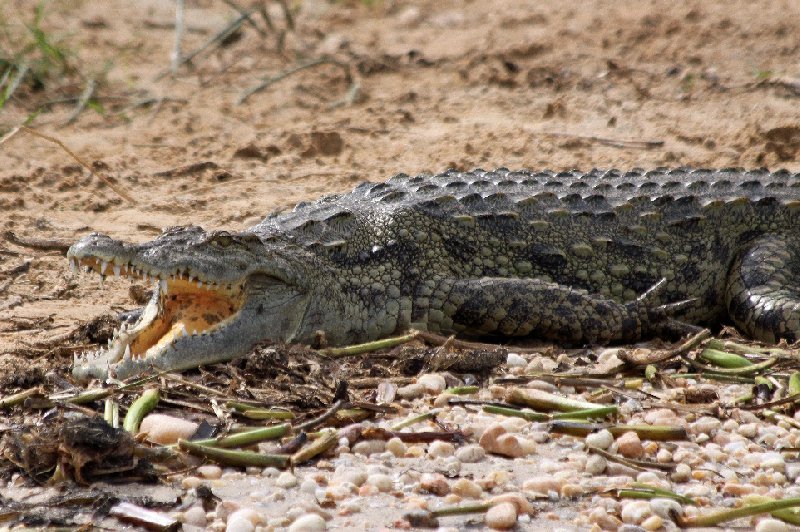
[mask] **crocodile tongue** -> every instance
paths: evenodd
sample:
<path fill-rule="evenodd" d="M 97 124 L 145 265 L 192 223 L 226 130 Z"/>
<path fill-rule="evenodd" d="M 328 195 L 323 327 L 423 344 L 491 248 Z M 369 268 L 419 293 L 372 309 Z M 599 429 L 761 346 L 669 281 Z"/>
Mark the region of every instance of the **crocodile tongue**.
<path fill-rule="evenodd" d="M 155 358 L 166 348 L 186 341 L 196 336 L 211 334 L 233 319 L 240 310 L 243 299 L 241 286 L 219 286 L 215 284 L 196 280 L 189 274 L 187 280 L 181 275 L 164 274 L 156 271 L 143 269 L 134 264 L 117 264 L 112 260 L 107 262 L 94 256 L 72 257 L 70 263 L 73 270 L 83 267 L 100 274 L 104 278 L 105 274 L 112 272 L 117 276 L 122 275 L 158 280 L 154 287 L 153 295 L 137 321 L 132 325 L 125 324 L 115 334 L 107 349 L 81 355 L 84 360 L 76 359 L 76 364 L 89 362 L 98 369 L 95 376 L 104 377 L 103 372 L 113 375 L 113 365 L 128 358 L 136 360 Z"/>

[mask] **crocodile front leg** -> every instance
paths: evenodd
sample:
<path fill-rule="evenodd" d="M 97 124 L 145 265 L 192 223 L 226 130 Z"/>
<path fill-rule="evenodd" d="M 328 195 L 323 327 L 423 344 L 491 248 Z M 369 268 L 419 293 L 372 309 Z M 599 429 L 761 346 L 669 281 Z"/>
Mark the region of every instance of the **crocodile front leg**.
<path fill-rule="evenodd" d="M 622 303 L 586 291 L 536 279 L 482 278 L 481 279 L 444 281 L 428 300 L 422 303 L 430 306 L 425 320 L 430 330 L 461 332 L 481 335 L 532 336 L 574 344 L 600 344 L 637 341 L 643 337 L 667 330 L 675 331 L 681 328 L 669 316 L 686 302 L 657 306 L 650 304 L 648 295 L 652 290 L 635 301 Z M 436 301 L 437 295 L 443 299 Z"/>
<path fill-rule="evenodd" d="M 729 315 L 733 322 L 746 334 L 752 338 L 773 343 L 783 338 L 791 342 L 800 340 L 800 250 L 797 243 L 792 243 L 783 237 L 776 235 L 765 235 L 750 244 L 739 256 L 734 263 L 729 273 L 726 294 L 726 302 Z"/>

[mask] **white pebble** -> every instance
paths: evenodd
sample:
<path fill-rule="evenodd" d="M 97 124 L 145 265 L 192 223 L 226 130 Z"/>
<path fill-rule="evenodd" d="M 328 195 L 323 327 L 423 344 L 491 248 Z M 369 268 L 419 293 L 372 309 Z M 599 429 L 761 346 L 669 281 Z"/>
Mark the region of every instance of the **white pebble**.
<path fill-rule="evenodd" d="M 455 451 L 455 447 L 452 443 L 443 441 L 436 440 L 438 441 L 431 442 L 428 448 L 428 454 L 433 457 L 443 458 L 453 455 Z"/>
<path fill-rule="evenodd" d="M 483 490 L 480 485 L 466 478 L 460 478 L 451 485 L 451 492 L 465 498 L 472 498 L 477 499 L 481 497 L 483 493 Z"/>
<path fill-rule="evenodd" d="M 207 523 L 206 512 L 202 507 L 198 506 L 192 506 L 192 507 L 183 512 L 182 522 L 191 525 L 201 527 L 205 527 Z"/>
<path fill-rule="evenodd" d="M 205 465 L 197 468 L 196 472 L 202 477 L 206 479 L 212 479 L 210 480 L 219 479 L 222 475 L 222 470 L 219 466 L 213 465 Z"/>
<path fill-rule="evenodd" d="M 650 508 L 654 514 L 663 518 L 672 520 L 676 516 L 680 515 L 682 511 L 682 507 L 676 500 L 667 498 L 655 498 L 650 500 Z"/>
<path fill-rule="evenodd" d="M 595 433 L 592 433 L 586 436 L 585 441 L 588 446 L 596 447 L 604 450 L 609 448 L 614 441 L 614 438 L 610 431 L 603 429 Z"/>
<path fill-rule="evenodd" d="M 636 480 L 640 483 L 658 484 L 661 480 L 661 477 L 655 473 L 651 471 L 645 471 L 638 474 Z"/>
<path fill-rule="evenodd" d="M 255 510 L 250 508 L 242 508 L 230 514 L 226 522 L 226 532 L 243 532 L 255 530 L 256 525 L 263 524 L 264 520 L 263 516 Z"/>
<path fill-rule="evenodd" d="M 639 524 L 652 514 L 652 512 L 649 501 L 634 500 L 626 503 L 623 506 L 620 514 L 623 522 L 625 523 L 638 525 Z"/>
<path fill-rule="evenodd" d="M 689 431 L 694 434 L 700 435 L 701 434 L 711 435 L 720 429 L 722 423 L 718 418 L 709 416 L 704 416 L 689 425 Z"/>
<path fill-rule="evenodd" d="M 598 475 L 604 472 L 607 466 L 607 460 L 603 457 L 595 454 L 591 454 L 587 459 L 583 470 L 592 475 Z"/>
<path fill-rule="evenodd" d="M 193 476 L 186 476 L 181 482 L 181 486 L 185 489 L 189 489 L 196 488 L 204 483 L 199 477 Z"/>
<path fill-rule="evenodd" d="M 755 528 L 755 532 L 786 532 L 790 529 L 785 523 L 779 520 L 770 518 L 764 518 L 759 521 Z"/>
<path fill-rule="evenodd" d="M 139 434 L 146 434 L 149 441 L 163 445 L 176 443 L 178 439 L 187 439 L 193 435 L 197 429 L 198 425 L 197 423 L 180 418 L 163 414 L 149 414 L 142 420 L 139 430 Z"/>
<path fill-rule="evenodd" d="M 308 513 L 298 517 L 288 528 L 289 532 L 313 532 L 326 530 L 326 524 L 324 519 L 319 514 L 313 513 Z"/>
<path fill-rule="evenodd" d="M 392 478 L 388 475 L 380 473 L 375 473 L 370 475 L 369 475 L 366 481 L 366 484 L 376 487 L 379 491 L 384 492 L 388 492 L 393 488 L 394 484 Z"/>
<path fill-rule="evenodd" d="M 299 488 L 302 492 L 311 494 L 315 493 L 318 487 L 317 483 L 310 479 L 306 479 L 301 483 Z"/>
<path fill-rule="evenodd" d="M 471 444 L 459 448 L 455 451 L 455 455 L 458 460 L 464 463 L 476 463 L 482 461 L 485 457 L 485 450 L 479 445 Z"/>
<path fill-rule="evenodd" d="M 287 489 L 292 488 L 297 486 L 299 482 L 296 476 L 289 472 L 282 472 L 278 477 L 275 482 L 276 486 Z"/>
<path fill-rule="evenodd" d="M 640 525 L 644 530 L 651 531 L 655 531 L 660 529 L 663 527 L 664 521 L 661 517 L 656 515 L 652 515 L 644 520 Z"/>
<path fill-rule="evenodd" d="M 244 517 L 231 516 L 226 523 L 225 532 L 251 532 L 255 531 L 255 527 L 250 520 Z"/>
<path fill-rule="evenodd" d="M 374 440 L 366 440 L 360 441 L 353 445 L 352 450 L 353 454 L 359 454 L 367 456 L 374 454 L 379 454 L 385 452 L 386 442 L 383 440 L 372 439 Z"/>
<path fill-rule="evenodd" d="M 515 367 L 521 367 L 526 365 L 527 361 L 523 357 L 516 353 L 508 353 L 506 363 L 508 366 Z"/>
<path fill-rule="evenodd" d="M 422 385 L 427 393 L 436 395 L 442 392 L 446 386 L 446 382 L 443 376 L 438 374 L 424 374 L 417 378 L 417 384 Z"/>
<path fill-rule="evenodd" d="M 498 529 L 509 529 L 515 526 L 517 521 L 517 508 L 512 502 L 502 502 L 491 507 L 487 512 L 485 516 L 485 523 L 489 528 Z"/>
<path fill-rule="evenodd" d="M 402 399 L 411 400 L 419 398 L 423 396 L 425 392 L 425 387 L 417 383 L 413 383 L 408 385 L 398 388 L 396 395 Z"/>
<path fill-rule="evenodd" d="M 391 453 L 396 457 L 403 457 L 406 452 L 406 446 L 404 442 L 399 438 L 393 437 L 386 442 L 385 446 L 385 450 Z"/>

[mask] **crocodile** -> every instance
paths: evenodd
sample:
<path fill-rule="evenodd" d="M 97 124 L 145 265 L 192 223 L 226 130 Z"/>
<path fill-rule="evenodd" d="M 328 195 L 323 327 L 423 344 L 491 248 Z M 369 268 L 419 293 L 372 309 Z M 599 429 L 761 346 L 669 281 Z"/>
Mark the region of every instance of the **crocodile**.
<path fill-rule="evenodd" d="M 76 358 L 73 374 L 78 378 L 126 378 L 146 370 L 181 370 L 240 357 L 260 343 L 269 341 L 340 345 L 371 341 L 413 328 L 442 333 L 495 338 L 532 337 L 578 345 L 633 342 L 650 337 L 679 334 L 686 328 L 731 323 L 749 337 L 766 342 L 797 341 L 800 330 L 800 175 L 785 171 L 722 169 L 592 170 L 586 173 L 498 169 L 415 175 L 399 174 L 381 183 L 365 182 L 350 192 L 299 204 L 290 212 L 274 213 L 246 231 L 206 231 L 196 226 L 173 227 L 146 243 L 127 243 L 93 232 L 68 249 L 70 264 L 104 275 L 126 275 L 154 281 L 153 296 L 135 322 L 124 324 L 106 348 Z"/>

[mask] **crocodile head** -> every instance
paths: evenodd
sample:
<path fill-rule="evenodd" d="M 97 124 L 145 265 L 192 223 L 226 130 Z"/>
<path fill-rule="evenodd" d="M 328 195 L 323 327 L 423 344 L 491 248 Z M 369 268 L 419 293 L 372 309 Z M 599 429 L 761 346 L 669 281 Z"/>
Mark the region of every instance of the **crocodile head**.
<path fill-rule="evenodd" d="M 170 228 L 153 241 L 140 244 L 125 243 L 94 232 L 73 245 L 68 252 L 71 267 L 91 270 L 101 275 L 130 276 L 154 282 L 154 294 L 135 323 L 123 325 L 106 348 L 76 358 L 73 373 L 77 379 L 114 377 L 122 379 L 150 368 L 158 370 L 180 370 L 231 359 L 244 354 L 257 343 L 264 340 L 293 341 L 307 310 L 310 276 L 303 274 L 307 266 L 302 259 L 277 246 L 268 246 L 254 233 L 207 232 L 196 226 Z"/>

